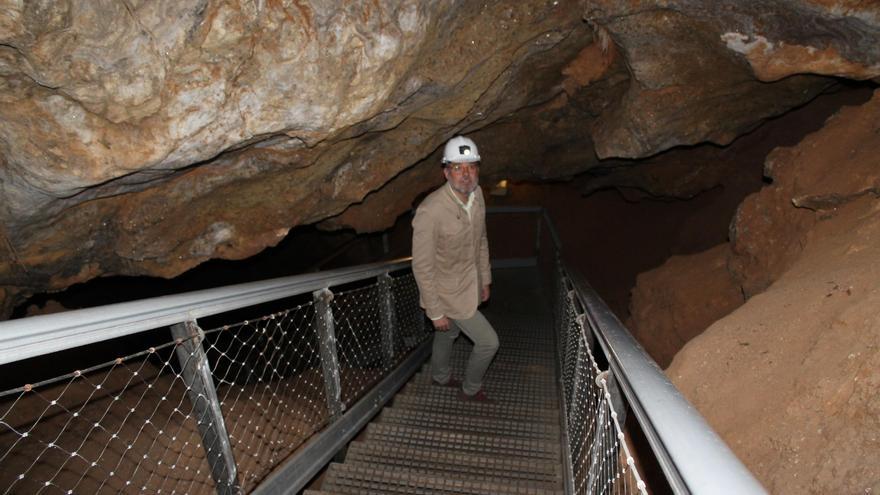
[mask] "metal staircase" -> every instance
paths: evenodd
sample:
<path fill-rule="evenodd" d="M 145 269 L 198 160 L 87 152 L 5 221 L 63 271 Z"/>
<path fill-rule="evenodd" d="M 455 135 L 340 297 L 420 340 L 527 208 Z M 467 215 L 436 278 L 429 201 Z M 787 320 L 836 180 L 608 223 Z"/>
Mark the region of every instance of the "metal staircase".
<path fill-rule="evenodd" d="M 305 495 L 358 494 L 480 494 L 553 495 L 563 493 L 563 483 L 560 416 L 554 345 L 548 314 L 535 315 L 535 293 L 507 283 L 505 291 L 485 314 L 495 326 L 501 343 L 498 353 L 486 376 L 484 388 L 494 403 L 462 402 L 455 388 L 432 385 L 427 364 L 348 448 L 344 462 L 330 464 L 318 488 L 306 490 Z M 452 365 L 454 375 L 459 378 L 472 345 L 463 334 L 453 348 Z M 531 298 L 528 305 L 517 304 L 519 298 Z M 522 313 L 523 308 L 530 308 L 531 314 Z"/>
<path fill-rule="evenodd" d="M 742 494 L 766 492 L 641 348 L 581 274 L 567 266 L 554 228 L 543 209 L 508 207 L 493 213 L 537 216 L 533 253 L 508 251 L 509 257 L 493 261 L 493 295 L 483 312 L 497 329 L 501 346 L 484 382 L 493 404 L 462 402 L 456 389 L 432 385 L 424 366 L 433 332 L 426 323 L 408 258 L 0 322 L 0 375 L 14 382 L 0 392 L 0 493 L 130 493 L 203 493 L 271 495 L 320 494 L 648 494 L 647 485 L 637 470 L 623 427 L 639 429 L 648 444 L 639 457 L 656 462 L 666 479 L 652 481 L 652 493 Z M 460 378 L 471 343 L 462 336 L 453 352 L 453 372 Z"/>

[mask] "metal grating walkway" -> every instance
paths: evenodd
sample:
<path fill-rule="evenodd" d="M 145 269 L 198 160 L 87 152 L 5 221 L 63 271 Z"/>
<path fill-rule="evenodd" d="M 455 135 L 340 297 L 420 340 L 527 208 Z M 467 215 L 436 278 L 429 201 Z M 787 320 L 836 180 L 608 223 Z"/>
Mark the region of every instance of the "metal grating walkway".
<path fill-rule="evenodd" d="M 485 391 L 496 403 L 488 404 L 460 401 L 456 389 L 431 385 L 427 364 L 349 447 L 344 462 L 330 464 L 319 489 L 306 490 L 305 495 L 354 494 L 489 494 L 546 495 L 563 493 L 560 419 L 554 345 L 549 312 L 538 290 L 537 272 L 529 269 L 496 270 L 492 303 L 483 312 L 496 328 L 501 346 L 484 382 Z M 471 344 L 463 334 L 455 344 L 452 360 L 453 375 L 460 379 Z"/>

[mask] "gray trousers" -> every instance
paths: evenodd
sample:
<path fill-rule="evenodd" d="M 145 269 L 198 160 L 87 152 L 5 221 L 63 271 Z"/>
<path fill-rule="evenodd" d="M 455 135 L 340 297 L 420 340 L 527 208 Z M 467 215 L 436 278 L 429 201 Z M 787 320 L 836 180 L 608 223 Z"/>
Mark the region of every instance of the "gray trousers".
<path fill-rule="evenodd" d="M 431 360 L 431 372 L 433 380 L 439 383 L 447 383 L 451 377 L 450 359 L 453 343 L 462 331 L 474 343 L 474 347 L 469 357 L 462 384 L 463 393 L 470 395 L 474 395 L 481 389 L 484 375 L 496 353 L 499 346 L 497 334 L 489 322 L 478 310 L 471 318 L 459 320 L 450 319 L 451 324 L 448 331 L 434 331 L 433 348 Z"/>

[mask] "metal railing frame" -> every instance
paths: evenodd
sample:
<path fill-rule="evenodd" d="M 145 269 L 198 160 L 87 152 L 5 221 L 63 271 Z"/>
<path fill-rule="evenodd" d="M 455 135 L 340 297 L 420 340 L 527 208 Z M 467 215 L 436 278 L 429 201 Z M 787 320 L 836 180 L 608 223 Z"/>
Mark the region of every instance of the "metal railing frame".
<path fill-rule="evenodd" d="M 212 476 L 219 494 L 240 494 L 237 476 L 237 469 L 202 341 L 205 334 L 197 323 L 197 319 L 311 292 L 318 312 L 317 327 L 322 344 L 320 350 L 331 421 L 329 425 L 306 442 L 295 455 L 283 462 L 258 485 L 252 493 L 266 494 L 297 493 L 369 422 L 418 369 L 430 354 L 430 338 L 420 344 L 394 369 L 347 411 L 341 401 L 336 342 L 329 302 L 334 297 L 329 288 L 376 277 L 380 293 L 383 357 L 386 362 L 393 357 L 392 335 L 396 328 L 391 295 L 391 273 L 411 268 L 411 258 L 402 258 L 397 260 L 229 286 L 0 322 L 0 365 L 168 326 L 174 338 L 181 342 L 177 354 L 182 367 L 181 375 L 190 392 Z"/>
<path fill-rule="evenodd" d="M 127 302 L 0 322 L 0 365 L 33 357 L 189 321 L 284 298 L 299 295 L 381 275 L 410 267 L 410 257 L 395 260 L 309 274 L 291 276 Z"/>
<path fill-rule="evenodd" d="M 627 405 L 641 427 L 673 492 L 677 494 L 743 494 L 767 492 L 699 413 L 672 383 L 664 372 L 633 337 L 582 275 L 570 267 L 564 260 L 561 239 L 547 210 L 541 207 L 488 207 L 487 213 L 532 213 L 538 216 L 536 236 L 536 253 L 541 253 L 541 222 L 545 224 L 551 239 L 553 255 L 558 266 L 571 285 L 575 296 L 585 311 L 583 316 L 609 363 L 611 375 L 609 382 L 615 382 L 626 399 Z M 571 458 L 566 456 L 564 469 L 566 478 L 565 493 L 573 493 Z M 534 266 L 538 262 L 537 257 L 523 259 L 511 266 Z M 563 419 L 563 427 L 568 423 Z"/>
<path fill-rule="evenodd" d="M 679 494 L 758 494 L 767 493 L 764 488 L 670 380 L 664 372 L 633 337 L 582 275 L 570 267 L 564 260 L 561 240 L 547 211 L 541 208 L 541 214 L 553 240 L 554 254 L 561 271 L 569 281 L 578 300 L 584 309 L 584 315 L 593 334 L 607 358 L 612 376 L 621 390 L 629 408 L 645 435 L 673 492 Z M 570 455 L 565 457 L 565 470 L 569 476 L 572 471 Z M 572 486 L 567 482 L 566 493 L 572 493 Z"/>
<path fill-rule="evenodd" d="M 699 413 L 672 383 L 664 372 L 633 337 L 582 275 L 565 262 L 561 239 L 547 210 L 542 207 L 524 206 L 488 207 L 486 213 L 529 213 L 537 215 L 535 257 L 518 259 L 501 264 L 493 261 L 493 268 L 537 265 L 537 255 L 542 251 L 541 236 L 542 223 L 546 225 L 552 243 L 549 247 L 559 267 L 570 282 L 576 297 L 585 310 L 583 316 L 609 363 L 611 375 L 609 382 L 612 389 L 615 381 L 626 400 L 627 405 L 641 427 L 673 492 L 677 494 L 758 494 L 767 492 Z M 573 493 L 571 458 L 565 459 L 566 493 Z"/>
<path fill-rule="evenodd" d="M 586 313 L 589 326 L 608 359 L 611 370 L 658 459 L 665 475 L 675 493 L 723 494 L 766 493 L 760 484 L 634 339 L 584 278 L 559 261 Z M 298 295 L 373 277 L 380 277 L 410 267 L 410 258 L 230 286 L 15 320 L 0 322 L 0 365 L 165 326 L 172 326 L 198 334 L 197 319 L 287 297 Z M 298 454 L 287 461 L 258 486 L 254 493 L 295 493 L 331 459 L 381 408 L 428 356 L 430 349 L 428 341 L 421 345 L 394 371 L 347 412 L 338 411 L 337 420 L 305 444 Z M 561 260 L 562 246 L 558 233 L 546 210 L 540 207 L 496 207 L 487 209 L 488 213 L 533 213 L 538 215 L 536 250 L 544 249 L 540 244 L 542 219 L 549 232 L 557 258 Z M 535 266 L 537 258 L 524 258 L 508 264 L 512 266 Z M 571 474 L 570 457 L 564 471 Z M 217 471 L 223 473 L 223 465 L 218 464 Z"/>

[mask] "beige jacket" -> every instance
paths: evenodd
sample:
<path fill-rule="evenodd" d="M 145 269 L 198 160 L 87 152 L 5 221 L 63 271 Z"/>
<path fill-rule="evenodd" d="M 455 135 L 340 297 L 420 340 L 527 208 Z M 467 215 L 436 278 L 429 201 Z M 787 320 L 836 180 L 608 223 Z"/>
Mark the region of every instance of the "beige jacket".
<path fill-rule="evenodd" d="M 420 294 L 420 303 L 430 319 L 436 319 L 443 316 L 455 319 L 466 319 L 473 316 L 480 302 L 480 287 L 491 284 L 488 244 L 485 228 L 485 205 L 481 189 L 476 189 L 470 216 L 454 197 L 451 189 L 446 184 L 427 196 L 417 209 L 413 222 L 412 267 Z"/>

